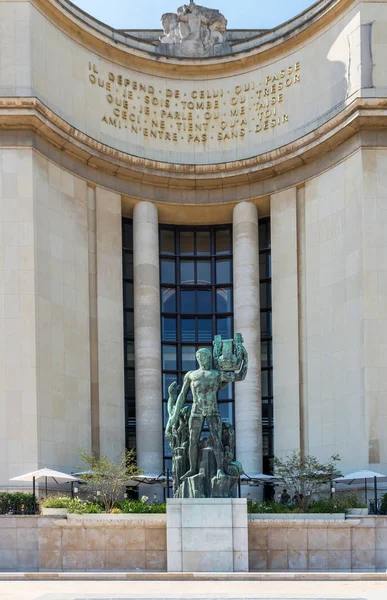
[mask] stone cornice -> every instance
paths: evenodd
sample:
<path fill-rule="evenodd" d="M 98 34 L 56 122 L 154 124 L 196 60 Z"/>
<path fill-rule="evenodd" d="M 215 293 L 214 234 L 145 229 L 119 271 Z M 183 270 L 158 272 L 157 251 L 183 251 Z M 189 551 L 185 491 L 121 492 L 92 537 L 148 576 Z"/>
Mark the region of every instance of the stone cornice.
<path fill-rule="evenodd" d="M 90 166 L 120 177 L 154 185 L 174 187 L 182 189 L 207 189 L 252 183 L 273 177 L 312 161 L 327 153 L 363 129 L 381 129 L 387 127 L 387 99 L 364 98 L 356 100 L 327 122 L 308 134 L 291 143 L 264 154 L 247 159 L 228 163 L 187 165 L 160 162 L 129 155 L 99 142 L 73 127 L 54 113 L 36 98 L 0 98 L 0 128 L 4 130 L 31 129 L 58 148 Z"/>
<path fill-rule="evenodd" d="M 154 53 L 154 47 L 151 43 L 139 40 L 118 30 L 112 28 L 91 17 L 66 0 L 16 0 L 30 2 L 46 17 L 75 41 L 95 53 L 122 66 L 128 66 L 143 73 L 159 75 L 161 68 L 164 75 L 174 79 L 183 75 L 198 79 L 215 77 L 231 73 L 244 72 L 252 68 L 287 54 L 312 38 L 335 21 L 351 6 L 355 6 L 359 0 L 321 0 L 295 18 L 246 42 L 241 42 L 233 46 L 233 54 L 223 57 L 208 59 L 179 59 L 161 56 Z"/>

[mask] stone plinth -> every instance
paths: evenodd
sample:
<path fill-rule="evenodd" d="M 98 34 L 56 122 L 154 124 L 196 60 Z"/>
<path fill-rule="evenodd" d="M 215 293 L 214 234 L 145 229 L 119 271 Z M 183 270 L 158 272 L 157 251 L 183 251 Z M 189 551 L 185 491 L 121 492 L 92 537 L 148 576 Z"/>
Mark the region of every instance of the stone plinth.
<path fill-rule="evenodd" d="M 247 503 L 246 499 L 169 499 L 167 505 L 167 559 L 169 572 L 248 572 L 248 536 Z"/>

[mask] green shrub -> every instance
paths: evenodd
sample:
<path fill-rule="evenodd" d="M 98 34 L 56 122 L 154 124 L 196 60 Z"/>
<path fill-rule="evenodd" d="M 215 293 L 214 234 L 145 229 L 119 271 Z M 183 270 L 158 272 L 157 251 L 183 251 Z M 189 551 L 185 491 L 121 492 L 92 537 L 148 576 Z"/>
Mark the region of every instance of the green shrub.
<path fill-rule="evenodd" d="M 324 498 L 317 500 L 311 502 L 306 512 L 311 513 L 326 513 L 330 514 L 335 513 L 345 513 L 352 508 L 362 508 L 367 506 L 360 503 L 356 494 L 340 494 L 333 498 Z M 248 512 L 251 514 L 279 514 L 300 513 L 304 512 L 301 508 L 295 505 L 284 506 L 280 503 L 257 502 L 250 500 L 248 502 Z M 386 495 L 386 515 L 387 513 L 387 493 Z"/>
<path fill-rule="evenodd" d="M 37 511 L 37 503 L 32 494 L 19 492 L 14 493 L 2 492 L 0 494 L 0 514 L 35 514 Z"/>
<path fill-rule="evenodd" d="M 359 501 L 357 495 L 352 493 L 353 494 L 342 494 L 335 496 L 332 498 L 319 499 L 311 502 L 308 512 L 313 513 L 347 513 L 350 508 L 366 508 L 366 506 Z"/>
<path fill-rule="evenodd" d="M 72 499 L 72 498 L 68 496 L 51 496 L 53 497 L 49 497 L 43 502 L 43 506 L 44 508 L 48 508 L 67 509 Z"/>
<path fill-rule="evenodd" d="M 67 508 L 69 513 L 82 514 L 92 514 L 105 513 L 104 505 L 95 501 L 84 500 L 78 497 L 73 498 L 60 496 L 54 496 L 47 499 L 44 503 L 44 508 Z M 111 511 L 111 514 L 132 513 L 166 513 L 166 504 L 147 504 L 145 499 L 141 500 L 126 500 L 119 502 L 117 502 Z"/>
<path fill-rule="evenodd" d="M 69 513 L 82 514 L 96 514 L 105 512 L 103 508 L 100 504 L 94 502 L 86 501 L 77 497 L 70 500 L 68 507 Z"/>
<path fill-rule="evenodd" d="M 380 510 L 380 514 L 385 515 L 387 515 L 387 493 L 382 496 L 382 500 Z"/>
<path fill-rule="evenodd" d="M 261 502 L 256 502 L 248 499 L 248 512 L 251 514 L 268 514 L 272 513 L 277 514 L 298 513 L 302 512 L 299 507 L 291 506 L 286 506 L 279 503 Z"/>
<path fill-rule="evenodd" d="M 47 499 L 43 504 L 44 508 L 64 508 L 68 509 L 69 513 L 87 514 L 94 513 L 100 513 L 104 512 L 103 507 L 97 503 L 92 502 L 84 500 L 78 497 L 72 498 L 68 496 L 54 496 Z"/>
<path fill-rule="evenodd" d="M 116 507 L 123 513 L 127 514 L 132 513 L 162 513 L 162 514 L 166 513 L 166 503 L 157 504 L 157 503 L 152 504 L 148 504 L 144 502 L 137 500 L 125 500 L 116 503 Z"/>

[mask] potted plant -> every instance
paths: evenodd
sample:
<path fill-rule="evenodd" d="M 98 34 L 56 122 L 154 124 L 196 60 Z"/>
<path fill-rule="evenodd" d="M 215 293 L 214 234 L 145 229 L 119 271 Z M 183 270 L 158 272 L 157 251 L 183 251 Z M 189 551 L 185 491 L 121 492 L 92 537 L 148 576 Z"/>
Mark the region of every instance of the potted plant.
<path fill-rule="evenodd" d="M 71 498 L 66 496 L 54 496 L 46 498 L 41 507 L 42 514 L 45 516 L 55 515 L 56 516 L 60 516 L 67 515 L 69 511 L 69 505 L 71 501 Z"/>

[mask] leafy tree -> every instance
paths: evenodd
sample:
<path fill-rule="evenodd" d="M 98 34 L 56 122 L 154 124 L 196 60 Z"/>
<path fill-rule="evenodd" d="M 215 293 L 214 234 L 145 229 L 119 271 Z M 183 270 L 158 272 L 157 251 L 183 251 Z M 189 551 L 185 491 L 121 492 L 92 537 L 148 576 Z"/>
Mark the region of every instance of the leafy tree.
<path fill-rule="evenodd" d="M 385 515 L 387 515 L 387 493 L 382 496 L 382 500 L 380 510 L 380 514 Z"/>
<path fill-rule="evenodd" d="M 139 475 L 142 471 L 136 466 L 134 451 L 132 450 L 124 452 L 117 463 L 108 459 L 106 455 L 98 457 L 93 454 L 81 450 L 79 453 L 81 459 L 89 471 L 82 475 L 82 479 L 88 484 L 88 488 L 91 494 L 103 503 L 106 512 L 111 512 L 115 506 L 118 499 L 123 496 L 124 492 L 129 480 L 134 476 Z"/>
<path fill-rule="evenodd" d="M 342 476 L 341 472 L 337 468 L 336 464 L 340 459 L 338 455 L 333 455 L 328 463 L 320 463 L 316 457 L 312 456 L 303 456 L 298 452 L 293 452 L 293 454 L 282 459 L 274 458 L 273 464 L 276 477 L 283 482 L 291 497 L 296 497 L 299 505 L 305 512 L 313 500 L 331 481 Z"/>

